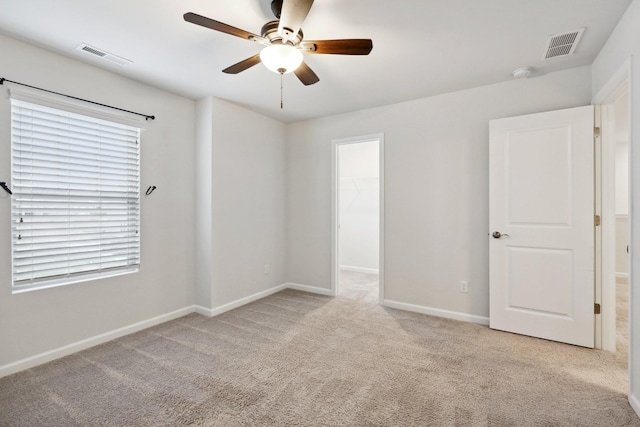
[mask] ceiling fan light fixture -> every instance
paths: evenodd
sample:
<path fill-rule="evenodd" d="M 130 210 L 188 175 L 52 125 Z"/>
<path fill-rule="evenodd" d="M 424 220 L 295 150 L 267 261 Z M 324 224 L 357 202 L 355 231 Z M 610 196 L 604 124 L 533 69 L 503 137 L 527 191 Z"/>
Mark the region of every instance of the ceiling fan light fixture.
<path fill-rule="evenodd" d="M 263 64 L 270 70 L 279 74 L 286 74 L 294 71 L 299 67 L 303 60 L 303 55 L 301 51 L 290 45 L 284 44 L 274 44 L 264 48 L 260 54 L 260 58 Z"/>

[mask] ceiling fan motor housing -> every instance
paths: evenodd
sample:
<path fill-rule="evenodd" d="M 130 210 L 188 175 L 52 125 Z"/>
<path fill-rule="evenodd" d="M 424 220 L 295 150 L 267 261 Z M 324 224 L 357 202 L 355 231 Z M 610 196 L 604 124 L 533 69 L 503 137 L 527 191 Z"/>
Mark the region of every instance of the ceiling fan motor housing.
<path fill-rule="evenodd" d="M 270 43 L 275 44 L 282 44 L 282 37 L 278 33 L 279 21 L 276 20 L 265 23 L 261 30 L 261 37 L 268 39 Z M 304 35 L 301 29 L 296 36 L 292 41 L 293 46 L 297 46 L 303 39 Z"/>

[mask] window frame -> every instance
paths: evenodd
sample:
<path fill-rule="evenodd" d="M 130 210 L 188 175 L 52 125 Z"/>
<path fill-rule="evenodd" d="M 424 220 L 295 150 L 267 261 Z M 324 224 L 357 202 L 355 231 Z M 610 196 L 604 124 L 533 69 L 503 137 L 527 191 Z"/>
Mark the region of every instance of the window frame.
<path fill-rule="evenodd" d="M 141 162 L 141 140 L 144 129 L 141 120 L 124 113 L 111 111 L 99 106 L 85 104 L 53 95 L 37 93 L 33 91 L 21 89 L 17 90 L 12 88 L 9 92 L 11 101 L 10 111 L 11 137 L 11 176 L 13 181 L 15 175 L 14 166 L 14 150 L 16 143 L 14 139 L 14 105 L 13 100 L 24 102 L 47 108 L 52 108 L 64 114 L 68 113 L 86 117 L 90 121 L 94 119 L 135 128 L 137 129 L 136 159 L 137 160 L 135 182 L 137 186 L 135 193 L 136 208 L 134 208 L 137 251 L 133 257 L 137 257 L 137 263 L 130 265 L 128 257 L 125 265 L 111 268 L 79 272 L 69 272 L 64 275 L 39 278 L 32 278 L 28 281 L 20 280 L 20 283 L 16 283 L 15 269 L 15 230 L 14 203 L 13 195 L 11 203 L 11 274 L 12 294 L 55 287 L 139 272 L 142 252 L 141 225 L 141 212 L 142 208 L 140 188 L 142 171 Z M 104 233 L 98 232 L 103 236 L 97 237 L 98 241 L 104 237 Z M 126 224 L 129 225 L 131 220 L 127 218 Z"/>

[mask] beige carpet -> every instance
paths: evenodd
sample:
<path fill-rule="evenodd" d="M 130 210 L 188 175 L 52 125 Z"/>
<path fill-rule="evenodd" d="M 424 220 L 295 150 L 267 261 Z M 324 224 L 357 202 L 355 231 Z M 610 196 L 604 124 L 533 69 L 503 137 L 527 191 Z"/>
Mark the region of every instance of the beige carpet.
<path fill-rule="evenodd" d="M 0 380 L 0 426 L 178 426 L 182 425 L 223 426 L 263 425 L 302 426 L 640 426 L 640 422 L 627 403 L 626 357 L 489 330 L 485 327 L 389 309 L 345 297 L 332 298 L 288 290 L 211 319 L 193 314 Z"/>
<path fill-rule="evenodd" d="M 627 280 L 619 280 L 616 284 L 616 351 L 624 354 L 628 354 L 629 348 L 629 285 Z"/>
<path fill-rule="evenodd" d="M 339 281 L 339 292 L 340 296 L 355 300 L 367 304 L 377 304 L 379 301 L 379 278 L 378 274 L 364 273 L 345 270 L 340 270 Z"/>

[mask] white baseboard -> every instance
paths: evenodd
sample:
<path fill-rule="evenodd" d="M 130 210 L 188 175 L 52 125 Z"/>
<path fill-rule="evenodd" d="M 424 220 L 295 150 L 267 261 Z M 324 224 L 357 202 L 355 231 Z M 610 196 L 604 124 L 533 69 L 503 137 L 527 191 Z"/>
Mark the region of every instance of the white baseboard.
<path fill-rule="evenodd" d="M 343 270 L 357 272 L 369 274 L 379 274 L 379 270 L 377 269 L 368 268 L 352 266 L 344 265 L 340 265 L 340 270 Z"/>
<path fill-rule="evenodd" d="M 284 286 L 289 289 L 292 289 L 312 293 L 329 296 L 332 296 L 333 294 L 331 289 L 322 288 L 304 285 L 293 283 L 285 283 Z"/>
<path fill-rule="evenodd" d="M 197 306 L 203 311 L 197 311 L 198 313 L 203 314 L 209 317 L 213 317 L 229 311 L 260 299 L 264 298 L 273 294 L 281 291 L 285 289 L 286 285 L 282 284 L 274 287 L 251 295 L 211 309 L 207 309 L 203 307 Z"/>
<path fill-rule="evenodd" d="M 332 296 L 332 290 L 328 289 L 294 283 L 286 283 L 211 309 L 198 305 L 194 305 L 101 334 L 17 361 L 0 367 L 0 378 L 20 371 L 25 370 L 121 337 L 186 315 L 194 312 L 210 317 L 218 315 L 286 289 L 291 289 L 328 296 Z M 488 318 L 426 307 L 386 300 L 383 305 L 393 308 L 437 316 L 487 325 L 490 323 Z"/>
<path fill-rule="evenodd" d="M 82 340 L 14 362 L 0 366 L 0 378 L 24 370 L 43 364 L 74 353 L 112 340 L 186 315 L 195 312 L 195 306 L 190 306 L 175 311 L 120 328 Z"/>
<path fill-rule="evenodd" d="M 208 317 L 213 317 L 213 310 L 199 305 L 195 305 L 194 308 L 194 312 L 201 315 Z"/>
<path fill-rule="evenodd" d="M 635 394 L 631 394 L 630 396 L 629 394 L 629 402 L 632 407 L 638 416 L 639 418 L 640 416 L 640 399 Z"/>
<path fill-rule="evenodd" d="M 326 295 L 331 295 L 331 290 L 290 283 L 286 283 L 211 309 L 198 305 L 191 306 L 111 331 L 89 338 L 5 365 L 0 366 L 0 378 L 21 371 L 43 364 L 74 353 L 112 340 L 186 315 L 194 312 L 209 317 L 213 317 L 263 298 L 288 288 Z"/>
<path fill-rule="evenodd" d="M 434 308 L 405 303 L 389 300 L 384 300 L 383 305 L 387 307 L 430 315 L 440 317 L 456 320 L 474 323 L 487 326 L 489 325 L 489 319 L 488 317 L 473 315 L 465 313 L 457 312 Z"/>

